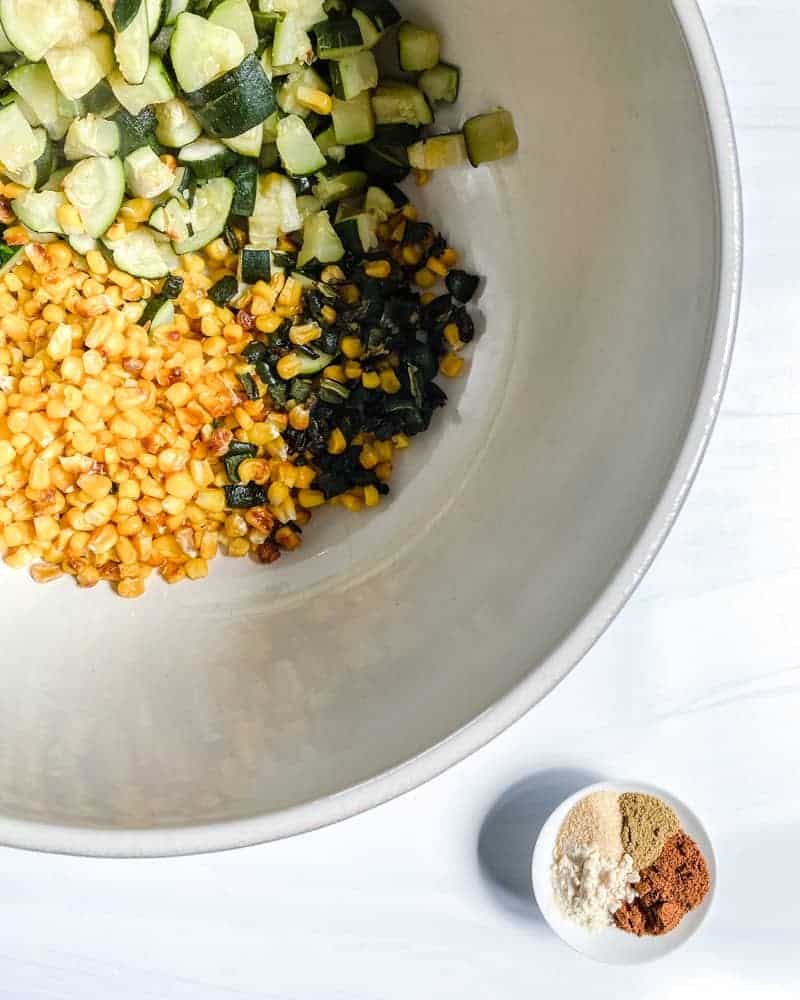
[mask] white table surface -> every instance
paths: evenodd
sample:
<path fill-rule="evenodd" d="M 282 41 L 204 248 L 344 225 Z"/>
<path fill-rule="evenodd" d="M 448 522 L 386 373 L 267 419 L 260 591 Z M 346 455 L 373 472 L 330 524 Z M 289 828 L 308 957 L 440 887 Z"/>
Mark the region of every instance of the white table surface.
<path fill-rule="evenodd" d="M 690 502 L 652 572 L 610 632 L 555 693 L 497 741 L 425 788 L 340 826 L 283 843 L 222 855 L 166 861 L 89 861 L 0 850 L 0 999 L 5 1000 L 174 1000 L 415 1000 L 513 1000 L 530 997 L 764 1000 L 800 997 L 800 878 L 796 858 L 800 836 L 800 360 L 800 9 L 798 0 L 702 0 L 728 85 L 738 133 L 746 203 L 746 284 L 739 340 L 724 412 Z M 655 966 L 631 971 L 600 967 L 574 955 L 549 933 L 525 894 L 530 836 L 548 802 L 592 775 L 636 777 L 668 787 L 694 804 L 714 835 L 722 875 L 715 909 L 701 934 L 679 953 Z"/>

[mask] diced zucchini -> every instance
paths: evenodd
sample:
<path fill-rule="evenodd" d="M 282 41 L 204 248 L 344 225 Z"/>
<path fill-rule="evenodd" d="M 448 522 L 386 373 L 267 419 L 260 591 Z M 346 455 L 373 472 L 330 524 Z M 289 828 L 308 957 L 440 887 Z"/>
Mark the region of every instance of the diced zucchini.
<path fill-rule="evenodd" d="M 364 210 L 371 213 L 380 221 L 385 221 L 396 210 L 396 206 L 389 194 L 379 187 L 371 186 L 367 191 L 364 203 Z"/>
<path fill-rule="evenodd" d="M 119 155 L 123 158 L 132 151 L 144 145 L 149 145 L 155 143 L 155 130 L 157 122 L 154 110 L 148 107 L 135 116 L 130 115 L 126 110 L 121 108 L 115 114 L 113 119 L 119 127 L 120 135 L 120 146 Z"/>
<path fill-rule="evenodd" d="M 315 137 L 317 143 L 324 156 L 328 159 L 334 162 L 340 162 L 346 157 L 346 147 L 338 144 L 334 130 L 331 126 Z"/>
<path fill-rule="evenodd" d="M 253 158 L 258 158 L 263 143 L 264 123 L 259 123 L 240 135 L 228 138 L 222 140 L 225 145 L 232 150 L 242 156 Z"/>
<path fill-rule="evenodd" d="M 314 185 L 313 192 L 324 207 L 360 193 L 367 187 L 368 175 L 362 171 L 346 171 L 332 176 L 318 175 L 317 183 Z"/>
<path fill-rule="evenodd" d="M 330 60 L 343 59 L 362 51 L 364 47 L 364 42 L 360 26 L 353 17 L 337 17 L 325 20 L 315 25 L 313 31 L 316 42 L 316 52 L 319 59 Z"/>
<path fill-rule="evenodd" d="M 233 214 L 243 216 L 249 216 L 254 212 L 258 182 L 258 167 L 254 162 L 247 160 L 241 160 L 230 171 L 229 176 L 235 186 L 235 192 L 232 207 Z"/>
<path fill-rule="evenodd" d="M 401 15 L 390 0 L 355 0 L 354 6 L 361 10 L 370 20 L 374 25 L 376 30 L 382 33 L 402 21 Z"/>
<path fill-rule="evenodd" d="M 87 94 L 112 72 L 114 65 L 114 59 L 111 42 L 107 35 L 99 33 L 87 39 L 83 44 L 70 49 L 53 48 L 46 53 L 45 60 L 56 85 L 63 96 L 71 100 L 78 100 Z"/>
<path fill-rule="evenodd" d="M 142 83 L 147 72 L 150 55 L 150 36 L 146 1 L 142 2 L 136 14 L 124 30 L 115 30 L 114 54 L 122 76 L 129 84 L 137 85 Z M 108 14 L 109 0 L 100 0 Z"/>
<path fill-rule="evenodd" d="M 463 135 L 459 133 L 437 136 L 419 142 L 409 147 L 408 152 L 410 166 L 416 169 L 432 171 L 462 164 L 467 162 L 467 150 Z"/>
<path fill-rule="evenodd" d="M 136 116 L 146 107 L 158 105 L 171 100 L 175 95 L 174 87 L 161 59 L 155 55 L 151 55 L 144 79 L 137 86 L 128 83 L 122 73 L 118 71 L 112 72 L 109 77 L 109 83 L 116 99 L 131 115 Z"/>
<path fill-rule="evenodd" d="M 129 191 L 138 198 L 154 199 L 170 189 L 174 181 L 173 171 L 159 158 L 150 146 L 143 146 L 131 153 L 125 158 L 124 165 L 126 181 Z"/>
<path fill-rule="evenodd" d="M 120 134 L 118 126 L 115 122 L 90 114 L 82 118 L 74 119 L 66 136 L 64 154 L 67 160 L 75 161 L 94 156 L 114 156 L 120 149 Z"/>
<path fill-rule="evenodd" d="M 302 247 L 298 257 L 298 267 L 303 267 L 314 259 L 321 264 L 333 263 L 341 260 L 345 253 L 343 244 L 330 221 L 327 211 L 323 211 L 306 219 L 303 228 L 304 239 Z"/>
<path fill-rule="evenodd" d="M 301 87 L 322 91 L 326 93 L 330 92 L 330 87 L 326 80 L 310 67 L 302 67 L 298 71 L 291 73 L 280 87 L 277 94 L 278 107 L 286 114 L 297 115 L 303 118 L 309 117 L 311 113 L 310 109 L 299 101 L 298 92 Z"/>
<path fill-rule="evenodd" d="M 375 136 L 375 117 L 373 109 L 373 102 L 368 91 L 349 101 L 343 101 L 338 98 L 333 98 L 333 105 L 332 118 L 337 144 L 345 146 L 355 145 L 368 142 Z"/>
<path fill-rule="evenodd" d="M 189 237 L 189 210 L 176 198 L 172 198 L 163 205 L 156 208 L 150 216 L 149 223 L 151 227 L 163 233 L 173 242 L 183 242 Z"/>
<path fill-rule="evenodd" d="M 178 155 L 179 163 L 190 168 L 195 177 L 202 179 L 221 177 L 236 160 L 235 155 L 221 142 L 203 137 L 183 148 Z"/>
<path fill-rule="evenodd" d="M 253 15 L 248 0 L 223 0 L 220 4 L 214 9 L 208 19 L 210 23 L 227 28 L 235 32 L 241 40 L 246 53 L 253 53 L 258 49 L 259 41 Z"/>
<path fill-rule="evenodd" d="M 334 94 L 341 99 L 350 100 L 358 96 L 366 90 L 370 90 L 376 87 L 379 81 L 379 75 L 377 63 L 372 51 L 363 51 L 353 55 L 330 63 L 330 73 Z"/>
<path fill-rule="evenodd" d="M 111 248 L 115 266 L 121 270 L 137 277 L 153 280 L 165 276 L 178 267 L 179 262 L 169 243 L 160 242 L 155 239 L 153 233 L 143 227 L 139 227 L 119 241 L 115 241 Z"/>
<path fill-rule="evenodd" d="M 54 191 L 44 191 L 39 193 L 32 191 L 28 191 L 12 201 L 12 207 L 18 219 L 29 229 L 35 232 L 46 233 L 62 234 L 63 230 L 57 218 L 57 209 L 67 201 L 63 193 Z"/>
<path fill-rule="evenodd" d="M 125 190 L 125 176 L 122 161 L 117 157 L 111 158 L 93 157 L 80 161 L 64 179 L 64 192 L 69 200 L 78 210 L 88 235 L 96 238 L 102 236 L 114 222 L 122 203 Z"/>
<path fill-rule="evenodd" d="M 70 246 L 75 252 L 85 257 L 90 252 L 98 248 L 98 240 L 84 234 L 72 234 L 67 237 Z"/>
<path fill-rule="evenodd" d="M 58 44 L 79 18 L 79 6 L 76 0 L 0 0 L 0 20 L 5 35 L 12 46 L 32 62 L 40 61 L 47 51 Z"/>
<path fill-rule="evenodd" d="M 250 54 L 239 65 L 205 87 L 185 95 L 186 102 L 201 122 L 208 133 L 217 138 L 229 138 L 238 136 L 264 121 L 275 111 L 276 105 L 273 88 L 256 56 Z"/>
<path fill-rule="evenodd" d="M 47 134 L 44 128 L 35 128 L 33 132 L 36 152 L 34 161 L 17 171 L 5 167 L 5 171 L 11 180 L 27 188 L 39 188 L 46 184 L 52 175 L 55 158 L 54 145 Z"/>
<path fill-rule="evenodd" d="M 400 183 L 410 172 L 406 147 L 378 142 L 374 142 L 357 147 L 357 161 L 359 166 L 371 176 L 393 184 Z"/>
<path fill-rule="evenodd" d="M 175 318 L 175 309 L 174 302 L 160 296 L 152 298 L 139 321 L 140 325 L 149 322 L 149 332 L 152 333 L 160 327 L 169 325 L 173 323 Z M 150 310 L 152 306 L 152 315 L 146 315 Z"/>
<path fill-rule="evenodd" d="M 69 118 L 61 113 L 59 105 L 59 93 L 46 64 L 42 63 L 26 64 L 13 69 L 6 75 L 6 79 L 15 92 L 21 97 L 36 116 L 36 123 L 45 127 L 51 137 L 57 140 L 63 137 L 69 125 Z"/>
<path fill-rule="evenodd" d="M 272 49 L 272 63 L 277 66 L 287 66 L 297 62 L 308 64 L 314 59 L 314 51 L 309 34 L 302 24 L 301 18 L 294 12 L 290 12 L 276 25 Z"/>
<path fill-rule="evenodd" d="M 345 219 L 337 223 L 336 230 L 346 250 L 359 257 L 376 249 L 379 244 L 377 233 L 378 220 L 374 214 L 367 212 L 363 212 Z"/>
<path fill-rule="evenodd" d="M 286 176 L 274 172 L 263 175 L 259 182 L 255 208 L 249 220 L 249 231 L 250 245 L 272 249 L 276 248 L 279 234 L 297 231 L 301 227 L 302 223 L 297 206 L 297 194 L 292 181 Z"/>
<path fill-rule="evenodd" d="M 156 106 L 155 111 L 158 121 L 155 131 L 156 138 L 162 145 L 173 148 L 179 148 L 187 145 L 199 138 L 202 133 L 202 126 L 187 105 L 179 98 L 173 98 Z"/>
<path fill-rule="evenodd" d="M 178 16 L 170 47 L 172 63 L 179 86 L 188 94 L 199 90 L 241 64 L 246 54 L 241 40 L 237 34 L 226 27 L 212 24 L 204 18 L 191 13 L 183 13 Z"/>
<path fill-rule="evenodd" d="M 376 122 L 380 125 L 401 123 L 419 126 L 432 124 L 433 114 L 424 95 L 417 87 L 403 82 L 388 81 L 381 84 L 373 93 L 372 104 Z"/>
<path fill-rule="evenodd" d="M 297 206 L 300 217 L 303 223 L 310 216 L 318 213 L 323 208 L 322 204 L 316 196 L 312 195 L 305 195 L 297 197 Z"/>
<path fill-rule="evenodd" d="M 70 48 L 85 43 L 88 38 L 103 30 L 106 22 L 102 12 L 96 9 L 91 0 L 78 0 L 78 15 L 58 41 L 58 48 Z"/>
<path fill-rule="evenodd" d="M 271 267 L 270 262 L 271 250 L 248 245 L 243 248 L 240 256 L 239 277 L 242 282 L 252 285 L 261 280 L 269 282 L 271 275 Z"/>
<path fill-rule="evenodd" d="M 439 63 L 441 44 L 439 35 L 434 31 L 406 22 L 401 25 L 398 34 L 398 42 L 400 65 L 405 72 L 414 73 L 431 69 Z"/>
<path fill-rule="evenodd" d="M 83 112 L 107 116 L 114 114 L 120 107 L 107 81 L 103 79 L 93 89 L 76 103 Z M 61 100 L 66 102 L 66 98 Z"/>
<path fill-rule="evenodd" d="M 325 166 L 326 160 L 302 118 L 291 114 L 278 123 L 277 147 L 285 170 L 291 175 L 308 175 L 320 170 Z"/>
<path fill-rule="evenodd" d="M 417 80 L 417 85 L 431 104 L 440 103 L 455 103 L 458 97 L 460 85 L 460 71 L 457 67 L 444 63 L 439 63 L 438 65 L 422 73 Z"/>
<path fill-rule="evenodd" d="M 303 28 L 307 30 L 320 21 L 324 19 L 328 0 L 258 0 L 258 5 L 261 12 L 265 14 L 271 14 L 280 20 L 281 16 L 292 12 Z"/>
<path fill-rule="evenodd" d="M 517 151 L 519 143 L 512 115 L 506 110 L 499 110 L 471 118 L 464 126 L 464 136 L 470 161 L 476 167 L 483 163 L 496 161 L 511 155 Z"/>
<path fill-rule="evenodd" d="M 18 102 L 13 102 L 0 109 L 0 163 L 6 172 L 19 171 L 34 163 L 41 151 L 34 131 L 18 106 Z"/>
<path fill-rule="evenodd" d="M 219 176 L 197 187 L 190 212 L 190 224 L 191 234 L 186 239 L 173 243 L 173 248 L 177 254 L 191 253 L 202 249 L 222 234 L 228 221 L 235 191 L 233 182 L 226 178 Z"/>
<path fill-rule="evenodd" d="M 123 31 L 127 28 L 137 15 L 144 0 L 109 0 L 104 5 L 107 14 L 112 25 L 116 31 Z"/>
<path fill-rule="evenodd" d="M 151 39 L 154 39 L 159 33 L 166 23 L 168 0 L 145 0 L 147 11 L 147 17 L 149 34 Z"/>
<path fill-rule="evenodd" d="M 165 20 L 165 25 L 174 25 L 181 14 L 188 10 L 191 0 L 168 0 L 168 5 Z"/>

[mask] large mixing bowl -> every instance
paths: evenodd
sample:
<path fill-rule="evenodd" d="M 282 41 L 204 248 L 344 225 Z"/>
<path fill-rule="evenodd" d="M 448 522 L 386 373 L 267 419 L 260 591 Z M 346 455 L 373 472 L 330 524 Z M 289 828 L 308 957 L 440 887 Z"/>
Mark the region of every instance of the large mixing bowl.
<path fill-rule="evenodd" d="M 303 552 L 268 569 L 230 559 L 215 563 L 209 582 L 169 588 L 154 581 L 144 599 L 132 603 L 60 582 L 44 588 L 0 565 L 0 606 L 4 624 L 0 715 L 0 842 L 32 848 L 99 855 L 163 855 L 234 847 L 306 831 L 372 806 L 424 781 L 483 744 L 542 698 L 597 639 L 641 578 L 682 504 L 716 416 L 732 346 L 740 272 L 739 194 L 731 126 L 711 44 L 692 0 L 438 0 L 403 0 L 404 11 L 444 30 L 447 57 L 465 68 L 461 114 L 502 104 L 513 110 L 521 137 L 521 154 L 497 166 L 442 175 L 424 192 L 430 212 L 488 282 L 481 301 L 484 328 L 467 378 L 432 434 L 403 456 L 401 481 L 392 501 L 372 516 L 335 511 L 316 517 Z"/>

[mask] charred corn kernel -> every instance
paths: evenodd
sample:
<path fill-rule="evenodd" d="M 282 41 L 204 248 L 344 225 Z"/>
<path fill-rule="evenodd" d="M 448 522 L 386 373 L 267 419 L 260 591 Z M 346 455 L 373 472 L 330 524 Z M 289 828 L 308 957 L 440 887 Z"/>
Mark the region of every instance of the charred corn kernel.
<path fill-rule="evenodd" d="M 319 326 L 315 322 L 293 326 L 289 333 L 289 340 L 296 345 L 302 346 L 320 339 L 322 334 Z"/>
<path fill-rule="evenodd" d="M 33 580 L 37 583 L 42 584 L 54 581 L 62 576 L 63 572 L 59 566 L 44 564 L 46 563 L 37 563 L 30 567 L 30 574 Z"/>
<path fill-rule="evenodd" d="M 23 246 L 28 243 L 30 239 L 30 234 L 24 226 L 18 225 L 7 228 L 3 234 L 3 239 L 6 244 L 10 246 Z"/>
<path fill-rule="evenodd" d="M 448 344 L 452 350 L 459 350 L 465 346 L 461 340 L 459 327 L 454 323 L 448 323 L 444 329 L 444 337 Z"/>
<path fill-rule="evenodd" d="M 301 405 L 297 405 L 290 411 L 289 418 L 289 424 L 294 430 L 303 431 L 307 429 L 310 423 L 310 413 L 309 409 Z"/>
<path fill-rule="evenodd" d="M 362 386 L 366 389 L 373 390 L 379 388 L 381 384 L 381 380 L 380 375 L 376 372 L 364 372 L 361 377 Z"/>
<path fill-rule="evenodd" d="M 424 289 L 429 289 L 436 285 L 438 279 L 432 271 L 427 268 L 423 268 L 416 272 L 414 280 L 416 285 Z"/>
<path fill-rule="evenodd" d="M 120 215 L 123 219 L 141 223 L 147 221 L 152 213 L 154 207 L 153 202 L 145 198 L 134 198 L 125 202 L 120 211 Z"/>
<path fill-rule="evenodd" d="M 419 264 L 422 258 L 422 251 L 420 247 L 415 245 L 410 245 L 403 248 L 402 253 L 403 263 L 410 266 L 415 266 Z"/>
<path fill-rule="evenodd" d="M 206 561 L 201 558 L 193 558 L 188 561 L 185 566 L 186 576 L 192 580 L 199 580 L 208 576 L 208 566 Z"/>
<path fill-rule="evenodd" d="M 268 463 L 262 459 L 256 458 L 252 459 L 247 459 L 238 466 L 238 474 L 242 483 L 255 483 L 259 485 L 265 485 L 269 480 L 270 476 L 270 472 Z"/>
<path fill-rule="evenodd" d="M 365 263 L 363 270 L 367 276 L 378 279 L 385 279 L 390 277 L 392 271 L 390 262 L 387 260 L 378 260 Z"/>
<path fill-rule="evenodd" d="M 298 490 L 310 488 L 316 477 L 316 471 L 310 466 L 303 466 L 297 469 L 297 473 L 295 485 Z"/>
<path fill-rule="evenodd" d="M 296 252 L 297 247 L 293 241 L 288 238 L 284 233 L 278 236 L 278 244 L 277 249 L 282 252 L 291 253 Z"/>
<path fill-rule="evenodd" d="M 369 444 L 365 444 L 362 448 L 359 458 L 360 463 L 363 468 L 369 470 L 374 468 L 379 463 L 379 457 L 373 446 Z"/>
<path fill-rule="evenodd" d="M 380 375 L 380 379 L 381 387 L 385 393 L 392 395 L 396 394 L 400 391 L 402 387 L 395 373 L 392 369 L 384 370 Z"/>
<path fill-rule="evenodd" d="M 271 505 L 278 507 L 287 500 L 290 495 L 290 488 L 284 483 L 280 482 L 276 482 L 271 484 L 268 490 L 268 500 Z"/>
<path fill-rule="evenodd" d="M 449 272 L 447 267 L 442 262 L 440 258 L 431 257 L 427 262 L 427 268 L 439 277 L 446 277 Z"/>
<path fill-rule="evenodd" d="M 453 249 L 448 247 L 440 256 L 439 258 L 443 265 L 449 269 L 453 269 L 458 264 L 459 260 L 457 252 Z"/>
<path fill-rule="evenodd" d="M 280 359 L 276 366 L 277 373 L 281 379 L 288 381 L 299 375 L 302 369 L 302 364 L 299 358 L 291 352 Z"/>
<path fill-rule="evenodd" d="M 327 446 L 328 453 L 335 455 L 341 454 L 347 449 L 347 442 L 343 433 L 339 428 L 335 428 L 328 437 Z"/>
<path fill-rule="evenodd" d="M 284 324 L 284 317 L 272 312 L 258 316 L 256 320 L 256 327 L 260 332 L 270 334 L 274 333 Z"/>
<path fill-rule="evenodd" d="M 236 538 L 245 537 L 248 532 L 248 525 L 243 515 L 237 512 L 228 515 L 224 523 L 225 534 L 230 538 Z"/>
<path fill-rule="evenodd" d="M 441 373 L 447 377 L 457 377 L 462 374 L 465 364 L 464 359 L 454 354 L 449 354 L 440 360 L 439 368 Z"/>
<path fill-rule="evenodd" d="M 159 158 L 172 172 L 176 171 L 178 165 L 178 161 L 176 157 L 171 154 L 164 153 Z"/>
<path fill-rule="evenodd" d="M 221 512 L 225 509 L 226 503 L 224 490 L 220 489 L 210 488 L 199 491 L 194 501 L 197 506 L 203 510 L 211 512 Z"/>
<path fill-rule="evenodd" d="M 287 526 L 279 529 L 275 535 L 275 540 L 281 547 L 291 551 L 299 548 L 301 544 L 301 540 L 298 534 Z"/>
<path fill-rule="evenodd" d="M 407 449 L 410 445 L 410 439 L 405 433 L 400 433 L 393 436 L 392 441 L 394 445 L 395 449 Z"/>
<path fill-rule="evenodd" d="M 347 305 L 352 305 L 357 303 L 360 298 L 360 293 L 358 287 L 352 284 L 348 284 L 341 287 L 340 296 Z"/>
<path fill-rule="evenodd" d="M 330 284 L 335 284 L 343 282 L 345 279 L 345 275 L 342 269 L 337 265 L 327 265 L 321 273 L 321 279 L 323 283 Z"/>
<path fill-rule="evenodd" d="M 321 115 L 330 115 L 333 107 L 332 98 L 326 93 L 318 89 L 301 85 L 297 89 L 296 93 L 297 101 L 305 107 Z"/>
<path fill-rule="evenodd" d="M 379 481 L 386 484 L 391 478 L 393 469 L 392 467 L 392 463 L 388 462 L 382 462 L 377 465 L 375 469 L 375 473 Z"/>
<path fill-rule="evenodd" d="M 378 506 L 380 499 L 380 494 L 377 488 L 373 485 L 364 486 L 364 502 L 366 507 L 371 508 Z"/>
<path fill-rule="evenodd" d="M 363 352 L 363 346 L 359 338 L 352 336 L 346 336 L 341 339 L 340 349 L 346 358 L 354 360 L 360 358 Z"/>
<path fill-rule="evenodd" d="M 241 558 L 249 554 L 250 548 L 250 544 L 247 538 L 235 538 L 230 541 L 228 545 L 228 554 L 233 557 Z"/>
<path fill-rule="evenodd" d="M 352 512 L 360 512 L 363 508 L 364 505 L 362 500 L 358 497 L 351 494 L 343 494 L 339 499 L 340 504 L 348 510 Z"/>
<path fill-rule="evenodd" d="M 335 309 L 327 305 L 321 309 L 321 315 L 324 322 L 329 325 L 333 325 L 337 321 L 338 315 Z"/>
<path fill-rule="evenodd" d="M 324 505 L 326 501 L 325 495 L 321 490 L 301 489 L 298 494 L 298 500 L 301 506 L 307 509 L 312 509 Z"/>
<path fill-rule="evenodd" d="M 116 592 L 120 597 L 130 599 L 135 599 L 142 596 L 145 590 L 145 583 L 144 579 L 138 578 L 126 578 L 120 580 L 116 585 Z"/>
<path fill-rule="evenodd" d="M 327 378 L 340 383 L 343 383 L 347 381 L 347 377 L 344 370 L 343 366 L 337 365 L 331 365 L 324 368 L 323 375 Z"/>

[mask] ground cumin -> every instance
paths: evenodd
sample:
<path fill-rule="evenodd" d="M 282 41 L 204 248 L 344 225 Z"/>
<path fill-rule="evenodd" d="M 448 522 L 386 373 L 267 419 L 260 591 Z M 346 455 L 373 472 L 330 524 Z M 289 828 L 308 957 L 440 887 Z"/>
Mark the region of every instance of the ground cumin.
<path fill-rule="evenodd" d="M 626 903 L 614 914 L 614 921 L 620 929 L 639 936 L 664 934 L 674 929 L 688 912 L 696 908 L 706 896 L 710 887 L 707 865 L 696 843 L 680 830 L 667 841 L 659 857 L 653 865 L 641 872 L 641 879 L 634 887 L 638 895 L 632 902 Z"/>
<path fill-rule="evenodd" d="M 668 839 L 676 834 L 681 826 L 675 812 L 659 798 L 642 793 L 624 793 L 619 798 L 622 822 L 621 836 L 624 851 L 632 857 L 635 866 L 640 872 L 654 864 L 661 853 Z"/>

